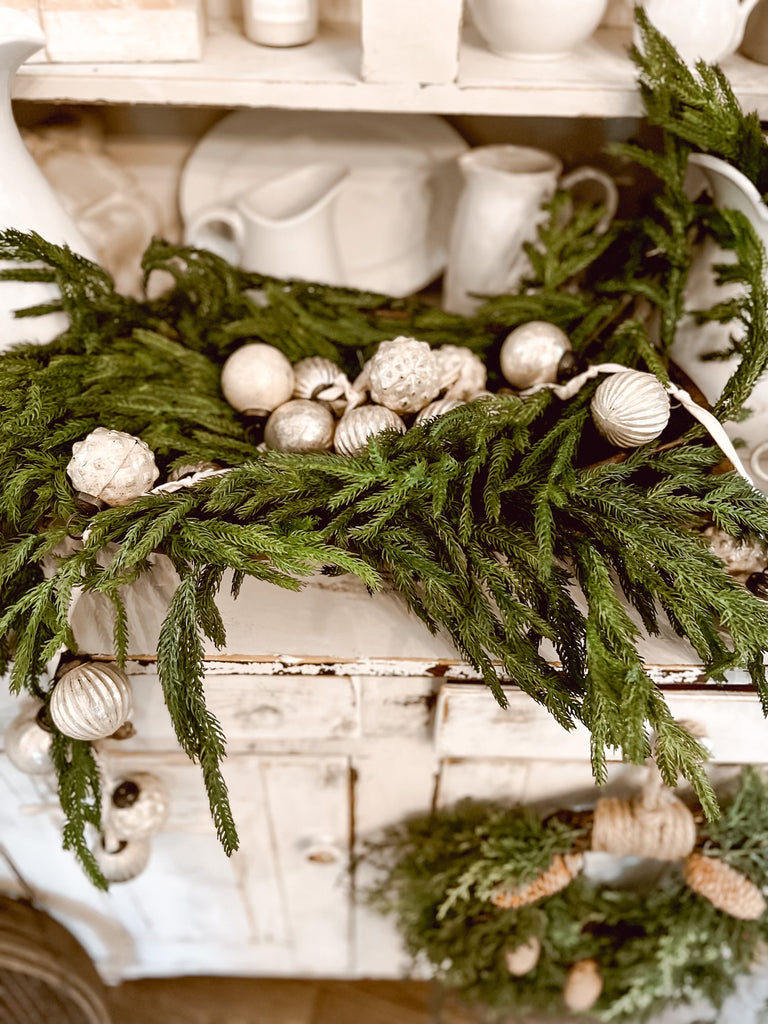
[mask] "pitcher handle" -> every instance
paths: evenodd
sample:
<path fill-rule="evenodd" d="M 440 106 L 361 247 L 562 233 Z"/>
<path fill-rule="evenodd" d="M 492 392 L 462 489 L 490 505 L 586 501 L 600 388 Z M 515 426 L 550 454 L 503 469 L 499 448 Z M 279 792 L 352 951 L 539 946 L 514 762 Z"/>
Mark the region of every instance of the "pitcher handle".
<path fill-rule="evenodd" d="M 566 174 L 560 179 L 559 188 L 569 190 L 583 181 L 592 180 L 601 185 L 605 192 L 605 212 L 595 228 L 596 233 L 601 234 L 607 231 L 617 212 L 619 199 L 618 188 L 610 175 L 597 168 L 585 165 Z"/>
<path fill-rule="evenodd" d="M 185 244 L 198 248 L 207 249 L 236 265 L 240 264 L 243 256 L 245 236 L 245 228 L 242 216 L 235 210 L 226 206 L 209 207 L 196 216 L 185 228 Z M 227 238 L 221 228 L 227 229 L 231 237 Z"/>

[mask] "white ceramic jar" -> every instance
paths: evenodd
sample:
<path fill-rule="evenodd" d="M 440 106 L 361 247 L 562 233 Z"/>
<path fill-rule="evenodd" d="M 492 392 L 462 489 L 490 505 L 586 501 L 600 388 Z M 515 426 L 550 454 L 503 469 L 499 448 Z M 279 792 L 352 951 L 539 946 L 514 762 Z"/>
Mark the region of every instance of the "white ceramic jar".
<path fill-rule="evenodd" d="M 476 27 L 492 51 L 504 57 L 531 59 L 554 59 L 564 56 L 591 36 L 601 21 L 607 6 L 607 0 L 467 0 Z"/>
<path fill-rule="evenodd" d="M 318 0 L 244 0 L 243 9 L 246 37 L 252 41 L 264 45 L 279 47 L 302 45 L 311 41 L 316 35 L 318 23 Z"/>

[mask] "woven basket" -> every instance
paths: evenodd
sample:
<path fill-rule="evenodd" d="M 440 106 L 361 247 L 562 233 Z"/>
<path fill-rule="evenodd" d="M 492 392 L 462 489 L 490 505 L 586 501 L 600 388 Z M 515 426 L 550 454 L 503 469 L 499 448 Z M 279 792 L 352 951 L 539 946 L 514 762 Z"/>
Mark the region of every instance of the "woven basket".
<path fill-rule="evenodd" d="M 103 984 L 84 949 L 70 933 L 47 914 L 25 901 L 0 896 L 0 1023 L 5 1024 L 110 1024 L 110 1017 L 105 1004 Z"/>

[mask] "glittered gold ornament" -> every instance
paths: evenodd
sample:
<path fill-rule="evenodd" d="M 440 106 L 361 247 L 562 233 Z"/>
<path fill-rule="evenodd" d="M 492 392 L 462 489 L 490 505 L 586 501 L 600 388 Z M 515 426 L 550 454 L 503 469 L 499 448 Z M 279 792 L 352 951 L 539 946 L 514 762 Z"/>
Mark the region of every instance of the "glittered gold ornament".
<path fill-rule="evenodd" d="M 591 1009 L 597 1001 L 603 989 L 603 980 L 596 961 L 592 959 L 584 959 L 574 964 L 567 977 L 563 998 L 566 1007 L 573 1012 L 583 1013 Z"/>
<path fill-rule="evenodd" d="M 94 858 L 99 869 L 107 882 L 114 883 L 126 882 L 138 876 L 146 867 L 149 861 L 150 853 L 150 844 L 148 838 L 139 838 L 129 841 L 121 840 L 110 846 L 105 845 L 104 837 L 100 836 L 93 849 Z"/>
<path fill-rule="evenodd" d="M 335 427 L 335 418 L 327 407 L 319 402 L 303 399 L 292 399 L 280 406 L 271 413 L 265 427 L 264 441 L 268 449 L 285 452 L 299 452 L 303 453 L 328 451 L 332 447 Z"/>
<path fill-rule="evenodd" d="M 128 777 L 118 780 L 110 796 L 107 813 L 108 828 L 111 836 L 119 840 L 133 840 L 147 837 L 160 829 L 167 818 L 170 803 L 168 793 L 162 781 L 155 775 L 145 772 L 134 772 Z"/>
<path fill-rule="evenodd" d="M 51 719 L 58 730 L 65 735 L 75 739 L 88 740 L 103 738 L 111 735 L 128 720 L 132 709 L 132 694 L 129 680 L 117 666 L 111 663 L 89 662 L 71 668 L 64 672 L 53 689 L 49 707 Z"/>
<path fill-rule="evenodd" d="M 234 351 L 223 364 L 221 375 L 221 388 L 226 401 L 238 411 L 253 416 L 264 416 L 291 398 L 294 387 L 294 375 L 292 367 L 285 355 L 273 346 L 262 343 L 249 343 Z"/>
<path fill-rule="evenodd" d="M 607 377 L 597 388 L 591 402 L 591 414 L 597 429 L 611 444 L 624 448 L 633 448 L 652 441 L 662 433 L 668 423 L 670 415 L 670 403 L 669 396 L 663 385 L 654 374 L 635 370 L 626 370 Z"/>
<path fill-rule="evenodd" d="M 43 706 L 39 701 L 29 703 L 14 719 L 6 729 L 3 738 L 3 749 L 10 763 L 20 771 L 30 775 L 46 775 L 55 770 L 51 758 L 51 733 L 40 724 L 40 712 Z"/>
<path fill-rule="evenodd" d="M 395 412 L 383 406 L 377 405 L 363 405 L 347 411 L 337 425 L 334 438 L 334 448 L 337 453 L 349 456 L 356 454 L 365 448 L 369 438 L 384 431 L 392 430 L 404 433 L 406 429 L 405 423 Z"/>
<path fill-rule="evenodd" d="M 74 489 L 110 506 L 125 506 L 151 489 L 159 474 L 151 449 L 140 439 L 124 432 L 98 426 L 82 440 L 73 444 L 71 458 L 67 466 L 67 473 Z"/>
<path fill-rule="evenodd" d="M 386 407 L 401 415 L 417 412 L 438 396 L 441 386 L 441 370 L 439 361 L 429 344 L 410 337 L 402 336 L 380 343 L 374 356 L 369 360 L 355 386 L 359 388 L 362 384 L 367 387 L 374 402 Z"/>
<path fill-rule="evenodd" d="M 557 382 L 558 367 L 563 356 L 571 351 L 571 344 L 566 334 L 554 324 L 544 321 L 531 321 L 518 327 L 508 334 L 500 349 L 500 368 L 505 379 L 515 388 L 522 390 L 538 384 Z"/>

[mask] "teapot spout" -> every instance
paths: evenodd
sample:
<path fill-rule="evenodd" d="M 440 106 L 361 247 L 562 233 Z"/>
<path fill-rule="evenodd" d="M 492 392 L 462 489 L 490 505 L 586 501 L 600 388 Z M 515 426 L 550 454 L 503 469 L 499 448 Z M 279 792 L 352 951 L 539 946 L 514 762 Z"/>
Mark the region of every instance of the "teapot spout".
<path fill-rule="evenodd" d="M 7 73 L 13 74 L 19 66 L 45 46 L 45 36 L 38 23 L 23 12 L 7 7 L 0 7 L 0 67 Z"/>

